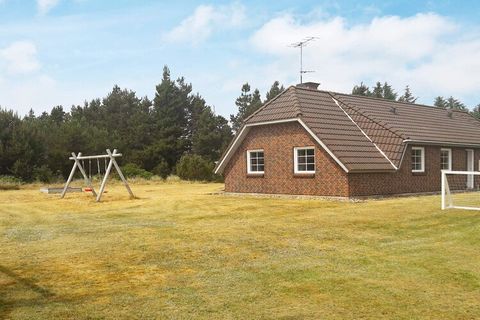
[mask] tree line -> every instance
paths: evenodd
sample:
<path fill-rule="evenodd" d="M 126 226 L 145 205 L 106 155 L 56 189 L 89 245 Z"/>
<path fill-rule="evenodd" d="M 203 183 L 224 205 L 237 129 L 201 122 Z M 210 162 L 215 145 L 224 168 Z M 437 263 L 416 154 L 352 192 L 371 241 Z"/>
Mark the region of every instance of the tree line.
<path fill-rule="evenodd" d="M 362 82 L 358 85 L 355 85 L 352 90 L 352 94 L 357 95 L 373 97 L 409 103 L 415 103 L 418 98 L 412 92 L 408 85 L 404 88 L 404 93 L 400 95 L 386 82 L 382 83 L 377 81 L 374 87 L 371 89 Z M 433 106 L 445 109 L 459 110 L 469 112 L 478 119 L 480 119 L 480 103 L 473 107 L 469 108 L 459 100 L 451 96 L 447 98 L 438 95 L 433 102 Z"/>
<path fill-rule="evenodd" d="M 114 86 L 111 92 L 104 97 L 85 102 L 83 106 L 72 106 L 71 111 L 66 111 L 63 106 L 55 106 L 49 111 L 36 116 L 32 110 L 23 118 L 13 111 L 0 108 L 0 176 L 4 175 L 13 176 L 24 181 L 48 181 L 64 179 L 69 173 L 72 163 L 68 158 L 71 152 L 81 151 L 84 155 L 105 153 L 105 148 L 116 148 L 122 152 L 121 164 L 134 172 L 146 172 L 164 177 L 183 169 L 185 178 L 211 179 L 214 162 L 218 160 L 245 118 L 283 90 L 283 86 L 275 82 L 263 101 L 258 88 L 252 91 L 248 82 L 242 86 L 241 93 L 235 102 L 239 112 L 230 116 L 231 126 L 226 118 L 216 114 L 199 93 L 194 93 L 191 85 L 182 77 L 175 80 L 171 79 L 170 70 L 165 65 L 161 82 L 156 86 L 153 100 L 143 97 L 138 97 L 134 91 Z M 104 164 L 96 163 L 84 165 L 96 175 L 99 164 L 104 172 Z M 191 167 L 198 167 L 199 172 L 192 171 Z"/>
<path fill-rule="evenodd" d="M 105 148 L 116 148 L 122 152 L 121 164 L 132 174 L 147 177 L 154 175 L 165 177 L 171 174 L 177 174 L 186 179 L 200 179 L 207 180 L 215 178 L 212 173 L 215 161 L 219 159 L 236 132 L 240 129 L 245 119 L 285 89 L 277 80 L 272 85 L 263 99 L 259 89 L 252 89 L 248 82 L 242 85 L 240 95 L 235 101 L 236 113 L 231 115 L 229 120 L 215 113 L 199 93 L 194 93 L 191 85 L 182 77 L 175 80 L 171 79 L 170 70 L 165 65 L 161 81 L 155 88 L 155 94 L 152 101 L 146 97 L 137 97 L 136 92 L 116 86 L 103 98 L 94 99 L 81 106 L 73 106 L 67 113 L 62 106 L 55 106 L 49 111 L 37 116 L 31 110 L 27 116 L 21 117 L 13 111 L 0 108 L 0 176 L 8 175 L 26 181 L 38 180 L 42 181 L 61 180 L 67 176 L 73 164 L 68 159 L 71 152 L 81 151 L 84 155 L 105 153 Z M 352 94 L 415 103 L 417 99 L 408 85 L 400 96 L 387 82 L 383 83 L 378 82 L 371 89 L 362 83 L 353 87 Z M 480 119 L 480 103 L 470 111 L 461 101 L 452 97 L 445 98 L 440 96 L 433 101 L 436 107 L 468 111 Z M 95 175 L 100 164 L 104 172 L 104 164 L 92 163 L 85 166 Z"/>

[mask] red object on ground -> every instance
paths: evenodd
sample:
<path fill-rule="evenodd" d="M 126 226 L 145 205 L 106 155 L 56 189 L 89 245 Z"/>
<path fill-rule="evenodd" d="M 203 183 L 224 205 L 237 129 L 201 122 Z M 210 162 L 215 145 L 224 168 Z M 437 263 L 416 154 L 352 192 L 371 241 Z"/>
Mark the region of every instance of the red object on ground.
<path fill-rule="evenodd" d="M 87 192 L 92 192 L 92 188 L 85 188 L 84 191 Z M 105 190 L 104 193 L 108 193 L 109 192 Z"/>

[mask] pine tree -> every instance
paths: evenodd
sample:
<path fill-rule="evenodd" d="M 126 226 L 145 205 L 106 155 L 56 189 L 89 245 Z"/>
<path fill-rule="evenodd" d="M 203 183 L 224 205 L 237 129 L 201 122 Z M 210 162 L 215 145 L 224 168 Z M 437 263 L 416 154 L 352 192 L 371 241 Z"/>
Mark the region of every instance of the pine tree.
<path fill-rule="evenodd" d="M 405 88 L 404 94 L 403 95 L 399 97 L 398 101 L 409 103 L 415 103 L 418 98 L 413 95 L 409 87 L 409 85 L 408 84 Z"/>
<path fill-rule="evenodd" d="M 467 109 L 466 105 L 451 96 L 447 99 L 447 107 L 448 109 L 457 110 L 466 111 Z"/>
<path fill-rule="evenodd" d="M 232 124 L 232 128 L 234 132 L 237 132 L 243 124 L 245 118 L 249 107 L 252 102 L 252 95 L 250 92 L 250 85 L 246 82 L 242 87 L 241 91 L 241 95 L 236 99 L 235 103 L 238 108 L 238 111 L 236 115 L 230 115 L 230 120 Z"/>
<path fill-rule="evenodd" d="M 383 90 L 383 98 L 389 100 L 394 100 L 394 102 L 397 98 L 397 94 L 398 95 L 386 81 L 383 85 L 382 92 Z"/>
<path fill-rule="evenodd" d="M 475 118 L 480 119 L 480 104 L 476 104 L 478 105 L 474 107 L 471 113 Z"/>
<path fill-rule="evenodd" d="M 380 82 L 377 82 L 376 85 L 372 91 L 372 92 L 371 96 L 374 97 L 379 98 L 383 98 L 384 96 L 384 88 Z"/>
<path fill-rule="evenodd" d="M 285 90 L 283 85 L 280 86 L 279 81 L 274 81 L 269 91 L 267 92 L 266 97 L 265 103 L 276 97 L 279 94 Z"/>
<path fill-rule="evenodd" d="M 367 96 L 371 96 L 372 94 L 370 91 L 368 86 L 366 86 L 362 81 L 359 86 L 355 85 L 353 89 L 352 90 L 352 94 L 354 95 Z"/>
<path fill-rule="evenodd" d="M 446 109 L 447 107 L 447 103 L 443 97 L 441 96 L 437 96 L 434 101 L 434 106 L 439 108 Z"/>

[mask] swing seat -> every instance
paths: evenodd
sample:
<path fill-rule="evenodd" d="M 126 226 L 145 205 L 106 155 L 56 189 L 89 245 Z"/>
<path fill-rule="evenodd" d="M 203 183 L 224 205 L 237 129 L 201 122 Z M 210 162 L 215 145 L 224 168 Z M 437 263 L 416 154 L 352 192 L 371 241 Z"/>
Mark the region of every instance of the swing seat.
<path fill-rule="evenodd" d="M 84 191 L 87 192 L 91 192 L 94 190 L 91 188 L 85 188 Z M 103 193 L 107 193 L 109 192 L 105 190 Z"/>

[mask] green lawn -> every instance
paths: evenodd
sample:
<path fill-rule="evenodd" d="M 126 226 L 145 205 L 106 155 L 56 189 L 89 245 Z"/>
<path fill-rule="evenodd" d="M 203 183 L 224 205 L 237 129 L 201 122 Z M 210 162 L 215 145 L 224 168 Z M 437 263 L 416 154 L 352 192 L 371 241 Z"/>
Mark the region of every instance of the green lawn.
<path fill-rule="evenodd" d="M 121 186 L 109 187 L 103 203 L 96 203 L 85 194 L 69 195 L 63 200 L 40 193 L 33 187 L 15 191 L 0 191 L 0 319 L 354 319 L 480 319 L 480 212 L 453 210 L 441 212 L 439 196 L 401 198 L 357 203 L 228 196 L 213 194 L 224 187 L 219 184 L 137 184 L 131 186 L 140 199 L 130 201 Z"/>

